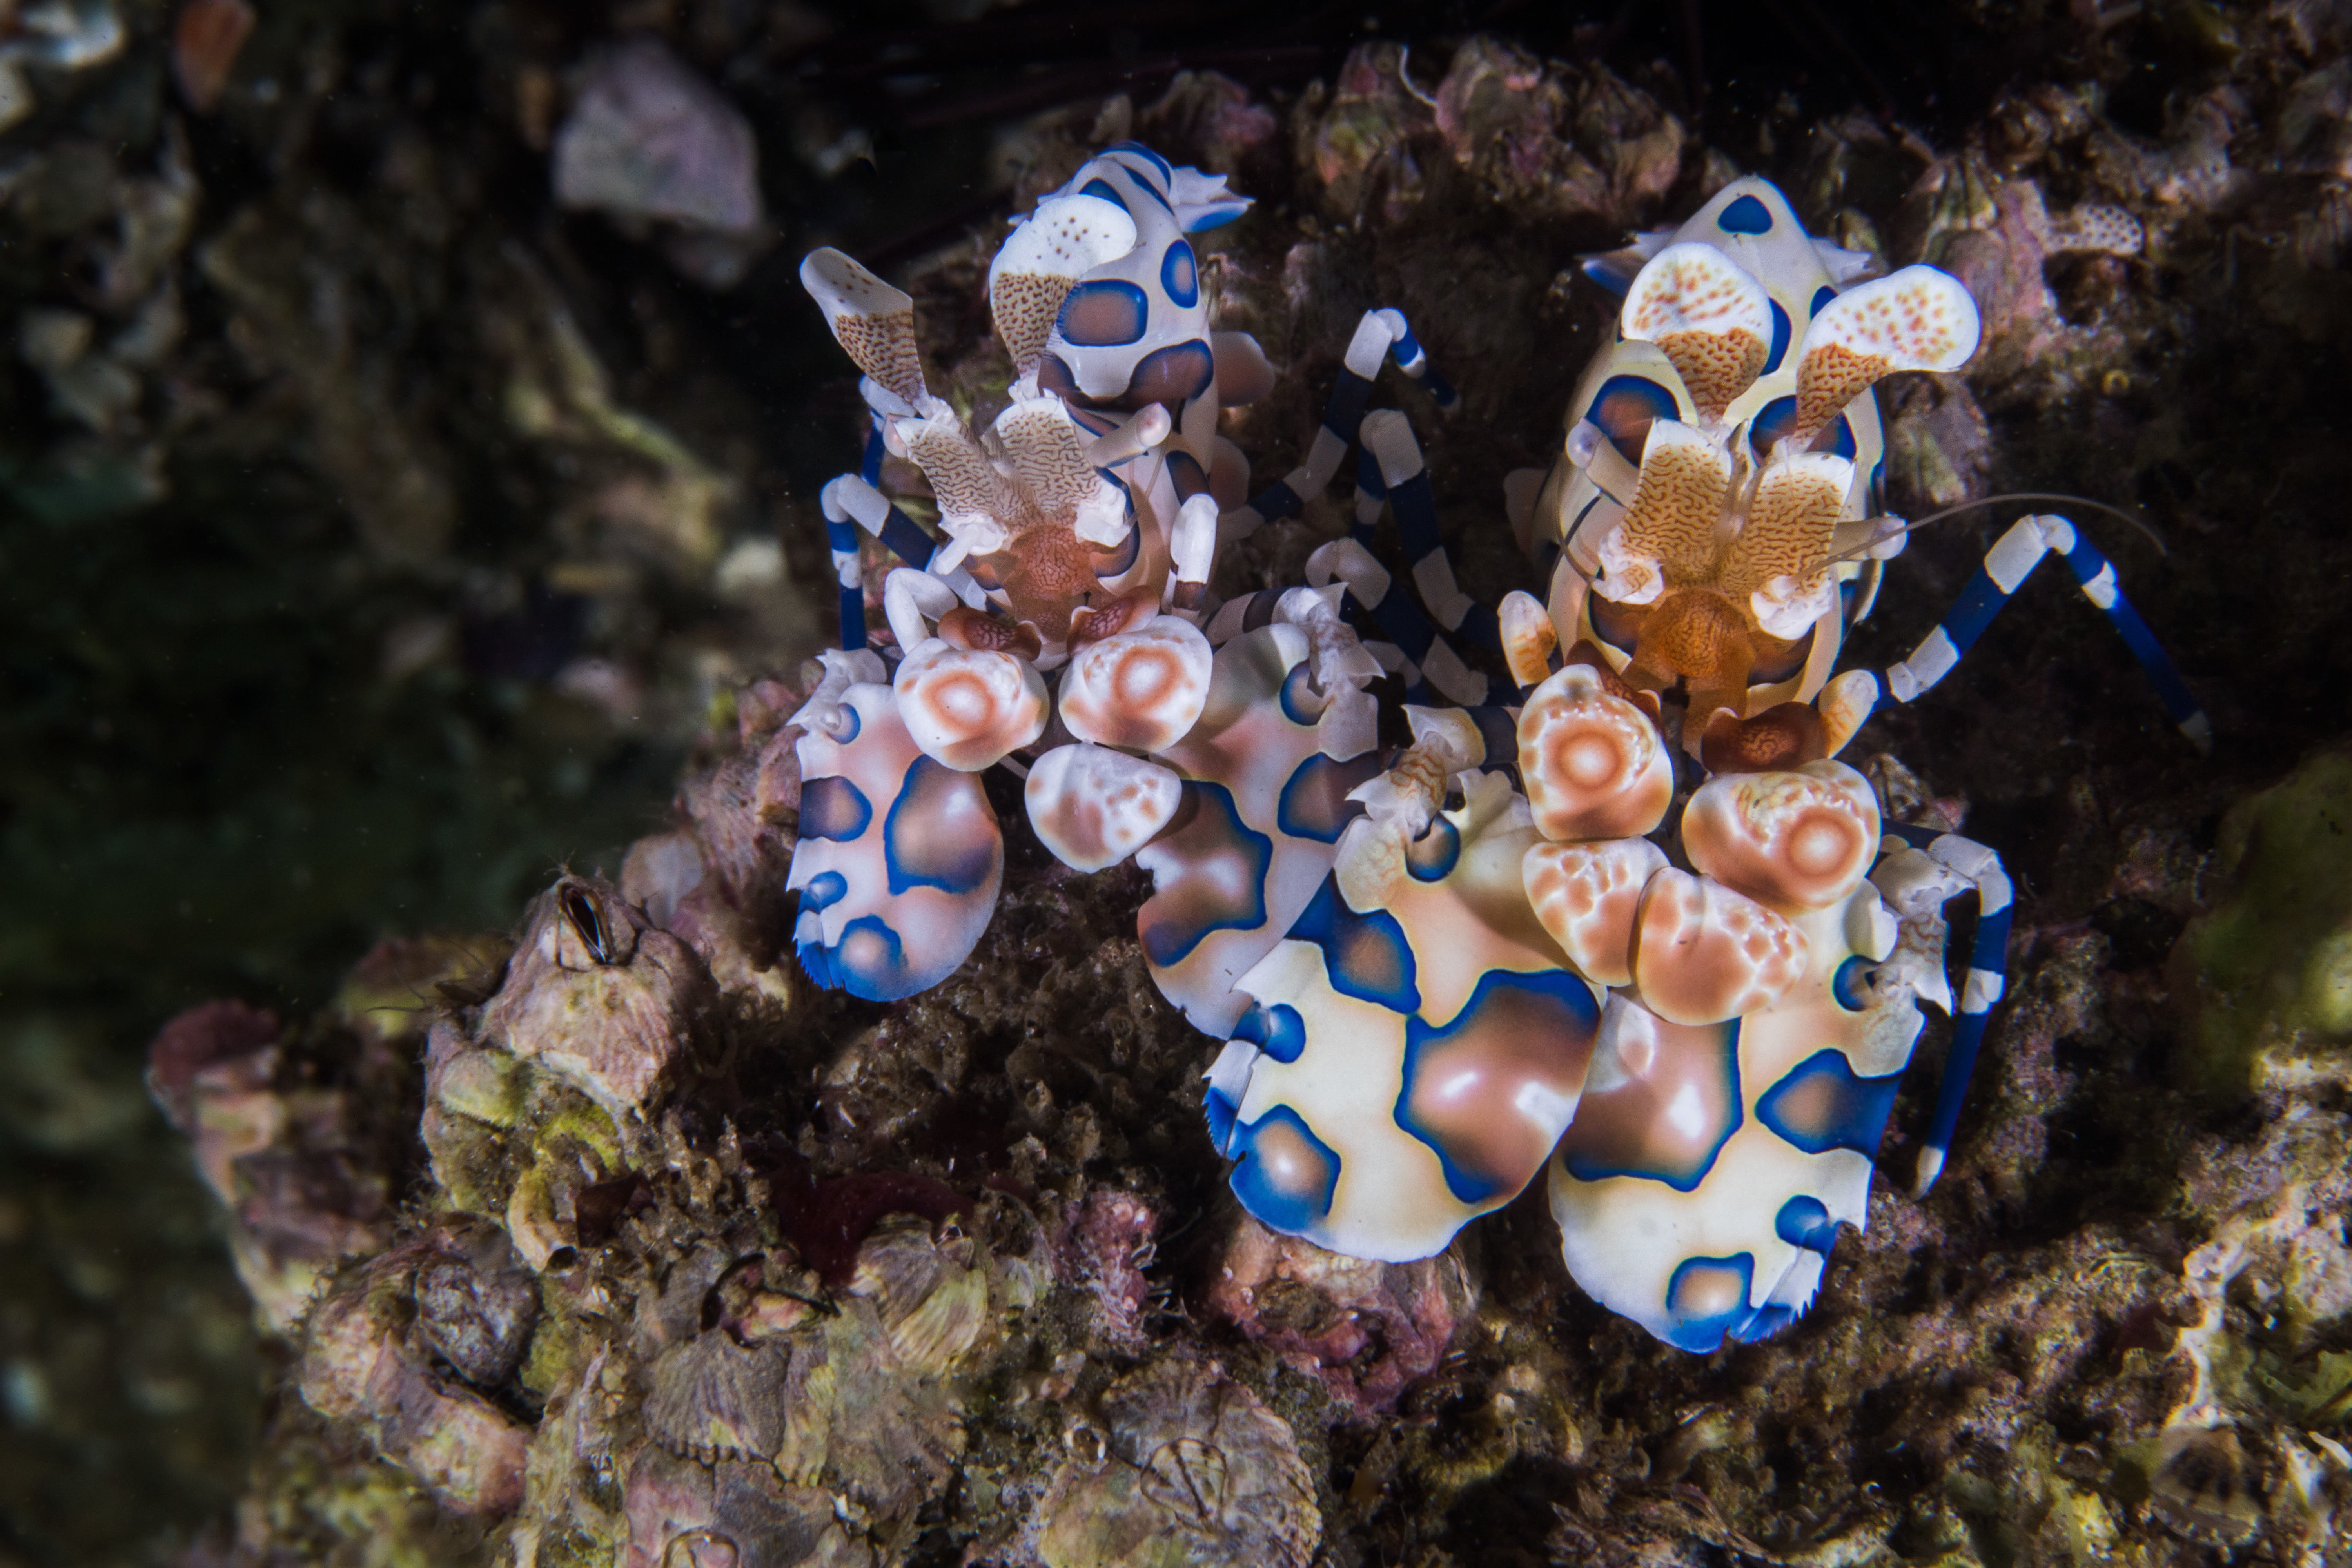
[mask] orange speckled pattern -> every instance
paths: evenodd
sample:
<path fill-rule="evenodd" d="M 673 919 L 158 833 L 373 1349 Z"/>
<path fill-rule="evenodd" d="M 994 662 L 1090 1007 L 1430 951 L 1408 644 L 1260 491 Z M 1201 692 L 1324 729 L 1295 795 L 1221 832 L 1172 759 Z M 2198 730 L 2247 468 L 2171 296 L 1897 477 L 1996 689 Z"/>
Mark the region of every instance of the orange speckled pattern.
<path fill-rule="evenodd" d="M 1029 374 L 1045 349 L 1063 301 L 1075 282 L 1075 278 L 1033 273 L 1007 273 L 992 278 L 990 286 L 992 313 L 999 339 L 1018 376 Z"/>

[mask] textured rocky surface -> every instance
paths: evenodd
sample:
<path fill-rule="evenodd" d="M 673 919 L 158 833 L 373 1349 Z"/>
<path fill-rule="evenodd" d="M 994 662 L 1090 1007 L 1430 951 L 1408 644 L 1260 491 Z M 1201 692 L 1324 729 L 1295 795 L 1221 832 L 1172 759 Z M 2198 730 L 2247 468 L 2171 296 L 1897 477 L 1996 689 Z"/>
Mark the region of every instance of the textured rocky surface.
<path fill-rule="evenodd" d="M 2346 381 L 2352 18 L 2312 4 L 1973 9 L 1951 22 L 1972 94 L 1930 111 L 1836 114 L 1861 79 L 1784 100 L 1724 79 L 1749 34 L 1707 39 L 1716 109 L 1600 36 L 1337 47 L 1294 80 L 1249 87 L 1211 73 L 1010 125 L 975 195 L 775 76 L 815 13 L 712 5 L 593 26 L 489 6 L 437 34 L 390 16 L 328 26 L 268 11 L 207 118 L 165 98 L 163 16 L 126 5 L 131 45 L 114 60 L 29 75 L 37 162 L 8 187 L 6 223 L 41 257 L 88 263 L 73 289 L 11 282 L 23 367 L 11 393 L 41 445 L 10 450 L 9 502 L 47 530 L 9 546 L 19 585 L 76 551 L 129 584 L 89 626 L 178 601 L 119 563 L 151 547 L 184 565 L 187 519 L 252 495 L 224 479 L 259 453 L 275 477 L 254 515 L 343 515 L 327 546 L 266 531 L 207 560 L 212 594 L 275 554 L 344 588 L 378 718 L 328 701 L 343 689 L 249 686 L 318 710 L 320 756 L 374 746 L 389 775 L 417 733 L 498 761 L 431 772 L 432 791 L 314 792 L 352 815 L 310 826 L 266 770 L 215 784 L 201 810 L 152 802 L 235 702 L 122 758 L 91 716 L 151 712 L 99 684 L 44 689 L 11 803 L 26 865 L 79 776 L 135 828 L 113 853 L 245 924 L 245 963 L 175 970 L 184 928 L 145 912 L 11 942 L 27 977 L 107 948 L 70 1005 L 12 1027 L 0 1103 L 1 1563 L 128 1560 L 121 1448 L 149 1467 L 183 1520 L 214 1520 L 185 1561 L 260 1563 L 2009 1563 L 2340 1561 L 2352 1407 L 2342 634 L 2350 457 L 2322 431 Z M 1363 308 L 1405 309 L 1465 409 L 1382 388 L 1414 417 L 1465 587 L 1488 601 L 1528 584 L 1502 522 L 1498 481 L 1558 441 L 1561 404 L 1611 313 L 1572 263 L 1752 167 L 1780 181 L 1817 231 L 1968 279 L 1985 309 L 1988 353 L 1965 378 L 1892 395 L 1894 507 L 1913 516 L 1990 489 L 2069 489 L 2145 511 L 2171 554 L 2089 525 L 2212 710 L 2221 744 L 2200 760 L 2166 727 L 2107 628 L 2057 582 L 2037 583 L 1931 698 L 1861 737 L 1889 810 L 2000 846 L 2021 886 L 2011 999 L 1933 1198 L 1884 1184 L 1791 1331 L 1709 1360 L 1674 1352 L 1580 1299 L 1523 1202 L 1429 1264 L 1359 1266 L 1268 1237 L 1226 1194 L 1195 1117 L 1211 1052 L 1151 987 L 1129 931 L 1144 883 L 1133 872 L 1076 878 L 1012 834 L 1005 897 L 973 961 L 943 986 L 891 1008 L 814 993 L 779 951 L 798 780 L 778 727 L 821 627 L 796 607 L 824 567 L 802 497 L 856 448 L 845 383 L 810 395 L 817 330 L 788 268 L 718 205 L 536 228 L 545 151 L 609 33 L 656 34 L 751 121 L 784 258 L 860 230 L 899 238 L 950 397 L 989 395 L 980 272 L 1003 217 L 1101 142 L 1129 132 L 1263 200 L 1203 272 L 1286 373 L 1230 422 L 1262 476 L 1295 461 Z M 512 837 L 500 802 L 572 790 L 590 813 L 553 848 L 637 837 L 557 878 L 543 841 L 506 843 L 494 888 L 415 907 L 456 929 L 516 921 L 512 937 L 387 943 L 340 991 L 287 994 L 362 948 L 372 849 L 410 818 L 441 825 L 446 854 Z M 1853 651 L 1884 665 L 1971 571 L 2004 515 L 1965 514 L 1919 533 Z M 105 1051 L 110 981 L 206 1003 L 157 1037 L 148 1079 L 175 1145 Z M 1291 582 L 1341 505 L 1252 539 L 1221 591 Z M 1900 79 L 1866 29 L 1813 35 L 1795 55 Z M 263 889 L 237 847 L 290 839 L 320 868 Z M 417 693 L 506 670 L 505 709 Z M 1906 1096 L 1886 1163 L 1905 1171 L 1926 1107 Z M 642 787 L 694 748 L 667 821 Z M 701 248 L 680 215 L 719 213 L 735 249 Z M 717 346 L 773 329 L 775 365 Z"/>

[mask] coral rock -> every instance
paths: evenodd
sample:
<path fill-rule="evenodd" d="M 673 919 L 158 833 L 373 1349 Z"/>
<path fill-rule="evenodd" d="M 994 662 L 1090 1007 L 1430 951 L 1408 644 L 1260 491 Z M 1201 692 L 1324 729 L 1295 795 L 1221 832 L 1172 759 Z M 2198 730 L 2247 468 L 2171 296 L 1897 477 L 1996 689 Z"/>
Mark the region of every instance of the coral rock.
<path fill-rule="evenodd" d="M 1227 1242 L 1204 1307 L 1303 1370 L 1320 1378 L 1334 1398 L 1365 1417 L 1391 1407 L 1410 1383 L 1433 1370 L 1475 1303 L 1475 1290 L 1454 1249 L 1411 1263 L 1391 1264 L 1349 1258 L 1295 1237 L 1280 1236 L 1247 1215 L 1238 1215 Z"/>

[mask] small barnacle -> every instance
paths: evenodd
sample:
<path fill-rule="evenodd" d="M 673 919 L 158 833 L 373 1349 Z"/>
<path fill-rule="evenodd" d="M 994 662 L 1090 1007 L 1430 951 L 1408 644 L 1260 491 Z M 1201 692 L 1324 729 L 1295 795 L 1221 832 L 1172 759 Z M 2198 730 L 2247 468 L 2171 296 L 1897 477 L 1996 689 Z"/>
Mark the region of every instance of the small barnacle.
<path fill-rule="evenodd" d="M 782 1344 L 768 1342 L 742 1344 L 723 1329 L 712 1329 L 663 1350 L 652 1364 L 643 1414 L 649 1435 L 670 1451 L 710 1460 L 721 1458 L 772 1458 L 782 1445 L 785 1423 L 785 1372 L 791 1353 Z"/>
<path fill-rule="evenodd" d="M 1046 1568 L 1138 1568 L 1179 1562 L 1205 1568 L 1307 1568 L 1321 1535 L 1314 1483 L 1289 1426 L 1213 1363 L 1168 1358 L 1130 1374 L 1104 1393 L 1097 1421 L 1072 1423 L 1073 1442 L 1031 1519 L 1024 1544 Z"/>
<path fill-rule="evenodd" d="M 2203 1543 L 2234 1547 L 2251 1540 L 2264 1523 L 2272 1484 L 2233 1426 L 2224 1424 L 2209 1428 L 2186 1424 L 2171 1427 L 2159 1436 L 2149 1480 L 2151 1507 L 2158 1520 L 2177 1535 Z"/>
<path fill-rule="evenodd" d="M 501 987 L 481 1013 L 479 1041 L 549 1069 L 596 1102 L 618 1124 L 636 1121 L 683 1048 L 711 997 L 709 973 L 684 942 L 655 927 L 608 883 L 597 879 L 566 878 L 540 900 Z"/>

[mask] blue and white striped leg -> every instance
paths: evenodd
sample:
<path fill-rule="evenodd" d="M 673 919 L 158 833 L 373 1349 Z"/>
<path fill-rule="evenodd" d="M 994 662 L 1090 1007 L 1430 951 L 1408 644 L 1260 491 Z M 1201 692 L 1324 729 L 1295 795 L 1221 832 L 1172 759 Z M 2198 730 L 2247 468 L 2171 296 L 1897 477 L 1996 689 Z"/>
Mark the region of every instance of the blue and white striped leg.
<path fill-rule="evenodd" d="M 1308 585 L 1319 588 L 1337 579 L 1345 584 L 1351 596 L 1403 654 L 1409 700 L 1426 705 L 1426 695 L 1417 690 L 1423 681 L 1445 700 L 1462 708 L 1484 705 L 1491 700 L 1489 678 L 1466 665 L 1410 595 L 1394 590 L 1394 579 L 1354 537 L 1333 540 L 1311 553 L 1305 566 Z"/>
<path fill-rule="evenodd" d="M 1354 438 L 1383 357 L 1392 355 L 1400 370 L 1424 385 L 1442 410 L 1450 411 L 1459 404 L 1458 395 L 1431 364 L 1401 312 L 1390 308 L 1368 311 L 1359 323 L 1305 463 L 1264 489 L 1244 505 L 1226 512 L 1220 519 L 1220 539 L 1228 542 L 1243 538 L 1265 522 L 1296 514 L 1329 485 Z"/>
<path fill-rule="evenodd" d="M 1915 1180 L 1914 1195 L 1925 1196 L 1945 1166 L 1992 1008 L 2004 995 L 2007 949 L 2011 922 L 2013 889 L 1997 853 L 1987 847 L 1958 836 L 1887 824 L 1884 831 L 1920 849 L 1954 876 L 1953 894 L 1972 889 L 1978 900 L 1978 919 L 1969 968 L 1953 1010 L 1954 1032 L 1939 1084 L 1936 1109 L 1922 1149 Z"/>
<path fill-rule="evenodd" d="M 2086 598 L 2106 616 L 2137 659 L 2180 731 L 2204 753 L 2211 750 L 2210 722 L 2140 616 L 2122 593 L 2111 564 L 2066 518 L 2039 513 L 2019 520 L 1987 552 L 1982 566 L 1940 623 L 1908 658 L 1886 671 L 1880 704 L 1908 702 L 1936 684 L 1958 662 L 2046 553 L 2055 552 L 2064 559 Z"/>
<path fill-rule="evenodd" d="M 1423 452 L 1405 416 L 1391 409 L 1367 414 L 1359 430 L 1365 452 L 1376 467 L 1380 488 L 1394 510 L 1400 536 L 1420 601 L 1439 626 L 1494 653 L 1502 651 L 1496 613 L 1459 590 L 1439 532 L 1434 505 Z M 1364 506 L 1360 493 L 1357 538 L 1364 524 Z"/>
<path fill-rule="evenodd" d="M 877 537 L 908 565 L 927 570 L 938 553 L 939 544 L 864 477 L 844 473 L 825 484 L 820 491 L 820 502 L 841 593 L 841 647 L 854 651 L 867 646 L 859 542 L 856 528 Z M 936 574 L 969 605 L 982 607 L 986 595 L 962 568 Z"/>

